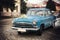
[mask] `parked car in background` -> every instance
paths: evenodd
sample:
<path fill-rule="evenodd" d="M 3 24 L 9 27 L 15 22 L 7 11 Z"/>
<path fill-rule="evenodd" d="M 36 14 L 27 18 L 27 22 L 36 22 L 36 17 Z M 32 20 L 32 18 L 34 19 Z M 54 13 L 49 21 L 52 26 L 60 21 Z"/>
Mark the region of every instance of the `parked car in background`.
<path fill-rule="evenodd" d="M 58 27 L 60 26 L 60 18 L 56 18 L 57 21 L 55 22 L 55 26 Z"/>
<path fill-rule="evenodd" d="M 12 22 L 13 24 L 13 25 L 12 29 L 17 30 L 18 33 L 30 31 L 30 30 L 33 31 L 37 31 L 37 33 L 41 35 L 41 34 L 44 28 L 45 29 L 49 27 L 54 27 L 55 25 L 56 17 L 53 15 L 52 14 L 50 10 L 46 8 L 31 8 L 33 9 L 29 9 L 27 12 L 27 14 L 23 15 L 19 16 L 21 17 L 15 18 L 14 18 Z"/>

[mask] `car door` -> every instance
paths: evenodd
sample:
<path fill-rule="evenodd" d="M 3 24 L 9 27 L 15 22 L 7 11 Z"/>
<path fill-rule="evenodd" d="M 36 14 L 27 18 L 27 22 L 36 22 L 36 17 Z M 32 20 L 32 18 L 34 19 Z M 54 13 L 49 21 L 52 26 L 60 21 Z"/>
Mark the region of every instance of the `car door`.
<path fill-rule="evenodd" d="M 55 20 L 55 16 L 49 11 L 48 12 L 50 20 L 50 25 L 52 25 Z"/>
<path fill-rule="evenodd" d="M 44 21 L 45 27 L 46 28 L 50 26 L 50 18 L 48 12 L 49 11 L 45 11 L 44 17 L 46 17 L 44 19 L 45 23 Z"/>

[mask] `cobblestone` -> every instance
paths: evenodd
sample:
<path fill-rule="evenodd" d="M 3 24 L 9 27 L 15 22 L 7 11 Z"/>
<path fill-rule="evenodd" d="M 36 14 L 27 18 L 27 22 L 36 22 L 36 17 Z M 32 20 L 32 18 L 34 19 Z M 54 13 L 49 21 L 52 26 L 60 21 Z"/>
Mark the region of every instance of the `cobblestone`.
<path fill-rule="evenodd" d="M 0 29 L 1 27 L 0 32 L 0 40 L 6 40 L 4 39 L 9 40 L 60 40 L 60 28 L 54 28 L 56 29 L 49 28 L 43 31 L 42 35 L 40 36 L 34 33 L 37 33 L 35 32 L 31 32 L 19 34 L 18 35 L 17 31 L 10 29 L 6 31 L 2 32 L 3 30 L 1 29 L 5 26 L 5 27 L 6 27 L 4 30 L 7 28 L 9 28 L 10 27 L 11 29 L 11 25 L 9 25 L 11 24 L 7 25 L 6 26 L 5 25 L 3 26 L 0 25 Z M 8 24 L 9 22 L 8 20 L 7 24 Z M 6 20 L 5 18 L 4 22 L 5 20 Z M 6 37 L 7 35 L 7 39 Z M 5 22 L 5 23 L 6 23 L 7 22 Z"/>

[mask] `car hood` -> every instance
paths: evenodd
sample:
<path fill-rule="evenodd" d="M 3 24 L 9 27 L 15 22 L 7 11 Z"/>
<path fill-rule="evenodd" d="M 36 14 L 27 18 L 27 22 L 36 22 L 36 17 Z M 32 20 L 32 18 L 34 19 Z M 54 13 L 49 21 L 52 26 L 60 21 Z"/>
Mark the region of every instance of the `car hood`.
<path fill-rule="evenodd" d="M 25 16 L 27 17 L 22 17 L 16 18 L 12 21 L 19 22 L 31 22 L 41 20 L 43 19 L 41 15 L 41 17 L 39 16 Z"/>

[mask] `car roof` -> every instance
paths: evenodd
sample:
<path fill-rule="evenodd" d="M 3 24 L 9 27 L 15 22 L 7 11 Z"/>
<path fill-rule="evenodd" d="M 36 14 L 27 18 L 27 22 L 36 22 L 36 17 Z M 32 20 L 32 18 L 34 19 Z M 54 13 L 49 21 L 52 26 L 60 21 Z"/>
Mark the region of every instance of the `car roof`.
<path fill-rule="evenodd" d="M 38 10 L 36 11 L 40 10 L 43 10 L 48 11 L 50 9 L 44 8 L 31 8 L 28 10 Z"/>

